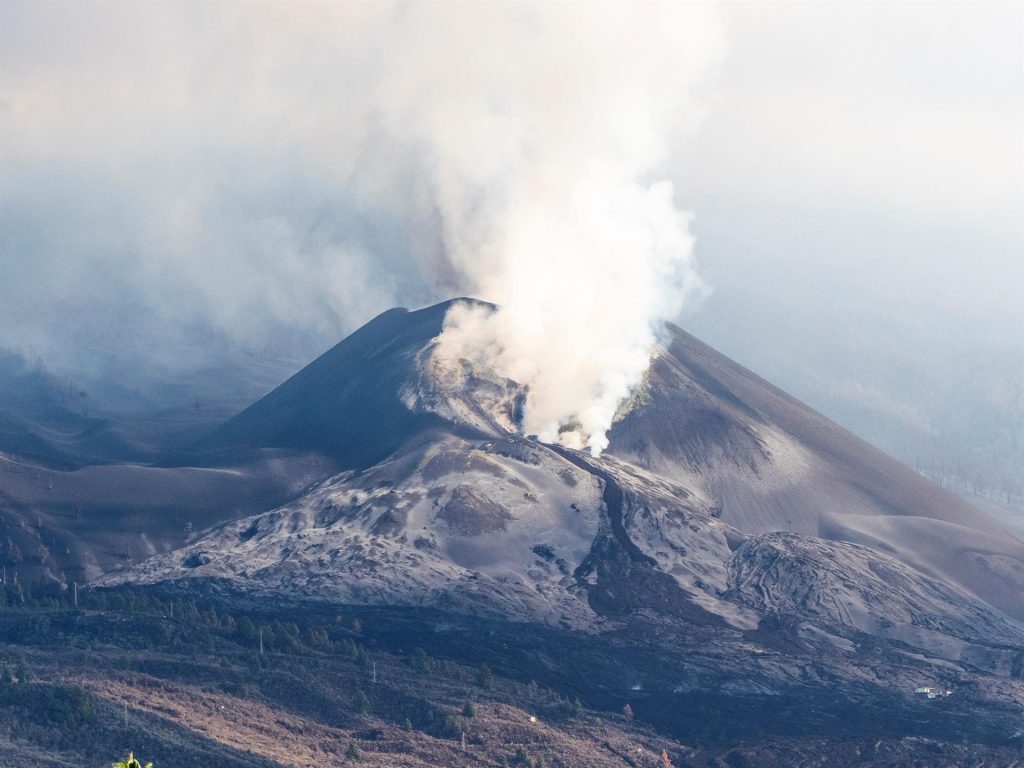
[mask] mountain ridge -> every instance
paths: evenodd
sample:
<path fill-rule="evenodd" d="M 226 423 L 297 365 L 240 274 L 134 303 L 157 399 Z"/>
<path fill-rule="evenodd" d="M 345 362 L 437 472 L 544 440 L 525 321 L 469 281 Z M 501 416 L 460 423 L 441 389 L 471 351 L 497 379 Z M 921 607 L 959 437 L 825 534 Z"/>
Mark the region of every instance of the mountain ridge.
<path fill-rule="evenodd" d="M 907 567 L 899 571 L 911 595 L 928 579 L 938 579 L 963 598 L 949 599 L 951 610 L 1004 617 L 1015 628 L 1024 617 L 1024 545 L 977 511 L 674 326 L 641 385 L 612 429 L 608 451 L 599 458 L 529 440 L 513 431 L 518 385 L 463 361 L 448 369 L 435 365 L 430 352 L 452 301 L 413 311 L 392 310 L 379 316 L 219 429 L 205 445 L 220 452 L 265 449 L 328 453 L 339 471 L 279 509 L 224 525 L 184 548 L 104 579 L 100 584 L 225 577 L 239 588 L 285 594 L 290 590 L 343 602 L 424 605 L 587 627 L 639 612 L 748 628 L 760 621 L 747 603 L 729 599 L 734 553 L 742 542 L 779 532 L 791 533 L 818 552 L 837 552 L 828 541 L 858 545 Z M 890 598 L 912 625 L 916 614 L 900 594 Z"/>

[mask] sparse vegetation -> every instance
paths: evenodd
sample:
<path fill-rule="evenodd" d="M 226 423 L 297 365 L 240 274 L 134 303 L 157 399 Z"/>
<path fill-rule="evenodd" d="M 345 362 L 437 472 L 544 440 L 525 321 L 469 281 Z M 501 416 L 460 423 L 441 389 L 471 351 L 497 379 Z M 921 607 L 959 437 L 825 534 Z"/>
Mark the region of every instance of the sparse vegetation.
<path fill-rule="evenodd" d="M 348 744 L 344 754 L 346 758 L 350 760 L 358 760 L 363 757 L 363 753 L 359 746 L 353 741 Z"/>
<path fill-rule="evenodd" d="M 544 758 L 532 756 L 524 746 L 518 746 L 512 761 L 514 765 L 521 766 L 525 766 L 525 768 L 548 768 L 548 764 Z"/>
<path fill-rule="evenodd" d="M 486 663 L 482 663 L 477 672 L 476 683 L 479 687 L 486 690 L 490 688 L 493 682 L 493 673 Z"/>
<path fill-rule="evenodd" d="M 112 764 L 112 768 L 153 768 L 153 764 L 151 762 L 144 765 L 134 756 L 134 753 L 130 753 L 126 759 L 116 763 Z"/>
<path fill-rule="evenodd" d="M 431 671 L 433 664 L 432 660 L 423 649 L 416 647 L 413 652 L 411 659 L 413 667 L 423 674 L 427 674 Z"/>
<path fill-rule="evenodd" d="M 371 703 L 365 692 L 361 689 L 357 689 L 353 697 L 352 704 L 353 708 L 357 711 L 364 714 L 369 713 L 371 709 Z"/>
<path fill-rule="evenodd" d="M 277 768 L 299 758 L 309 764 L 384 766 L 388 752 L 399 751 L 421 766 L 468 764 L 571 768 L 622 765 L 616 754 L 632 754 L 642 745 L 649 766 L 671 767 L 664 732 L 647 742 L 643 696 L 632 697 L 620 719 L 585 710 L 573 691 L 536 683 L 545 670 L 538 665 L 516 680 L 493 672 L 488 664 L 458 663 L 451 636 L 431 644 L 434 624 L 428 623 L 415 639 L 427 646 L 407 650 L 408 626 L 401 624 L 391 649 L 365 628 L 383 626 L 378 616 L 357 635 L 351 621 L 307 611 L 254 612 L 223 602 L 208 602 L 130 590 L 103 592 L 80 590 L 77 610 L 60 592 L 41 594 L 26 586 L 21 599 L 0 610 L 0 737 L 0 764 L 31 764 L 31 754 L 51 754 L 72 765 L 109 765 L 110 754 L 144 734 L 147 756 L 156 766 L 201 765 L 213 768 Z M 692 702 L 692 720 L 710 740 L 728 744 L 724 723 L 757 721 L 732 698 L 710 703 L 706 698 Z M 593 652 L 574 646 L 583 680 L 593 672 Z M 791 711 L 805 718 L 805 709 L 784 696 L 774 696 L 775 713 Z M 686 764 L 705 764 L 712 751 L 697 760 L 685 746 L 671 741 L 672 754 L 688 755 Z M 941 729 L 943 710 L 933 711 L 931 728 Z M 500 635 L 496 635 L 488 657 L 498 659 Z M 883 709 L 873 723 L 898 720 Z M 688 703 L 690 698 L 673 700 L 673 714 Z M 950 747 L 965 755 L 978 744 Z M 258 633 L 263 628 L 265 653 L 259 654 Z M 476 642 L 463 644 L 475 653 L 483 649 Z M 626 719 L 636 707 L 635 723 Z M 633 656 L 630 664 L 648 664 Z M 969 690 L 956 703 L 963 707 Z"/>
<path fill-rule="evenodd" d="M 418 647 L 406 659 L 375 650 L 373 665 L 382 672 L 375 684 L 367 650 L 349 621 L 335 621 L 333 616 L 303 623 L 286 617 L 237 611 L 228 606 L 129 590 L 103 592 L 80 590 L 77 609 L 58 591 L 41 596 L 25 588 L 24 597 L 0 612 L 0 631 L 23 651 L 0 660 L 0 755 L 4 755 L 5 724 L 19 723 L 19 738 L 27 733 L 20 724 L 30 720 L 40 726 L 23 737 L 55 754 L 76 754 L 83 764 L 96 764 L 129 734 L 145 731 L 157 765 L 203 764 L 204 756 L 219 755 L 210 765 L 264 765 L 240 758 L 248 743 L 229 748 L 197 742 L 184 751 L 161 746 L 159 727 L 154 735 L 148 700 L 181 703 L 160 704 L 162 720 L 172 711 L 204 711 L 203 722 L 221 715 L 201 708 L 211 694 L 302 719 L 297 733 L 319 722 L 343 736 L 334 754 L 350 762 L 368 762 L 366 743 L 376 749 L 384 731 L 422 740 L 438 756 L 423 765 L 448 764 L 439 749 L 473 753 L 481 749 L 471 734 L 490 731 L 487 749 L 501 750 L 509 735 L 498 736 L 510 723 L 499 711 L 481 723 L 479 705 L 465 694 L 472 685 L 505 702 L 520 702 L 555 721 L 558 708 L 574 709 L 573 701 L 550 689 L 500 681 L 485 663 L 474 668 L 437 660 Z M 46 678 L 35 681 L 31 668 L 78 676 L 84 685 L 57 684 Z M 357 730 L 357 721 L 374 723 L 370 729 Z M 258 652 L 261 633 L 265 653 Z M 525 713 L 512 721 L 527 722 Z"/>

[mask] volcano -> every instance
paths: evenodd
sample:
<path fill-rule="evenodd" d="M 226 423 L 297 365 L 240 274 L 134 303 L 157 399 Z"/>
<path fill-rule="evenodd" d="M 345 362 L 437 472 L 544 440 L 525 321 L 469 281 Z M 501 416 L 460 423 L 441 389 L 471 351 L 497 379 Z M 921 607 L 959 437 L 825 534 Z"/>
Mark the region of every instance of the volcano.
<path fill-rule="evenodd" d="M 923 765 L 1010 764 L 1019 757 L 1024 672 L 1024 542 L 985 515 L 671 324 L 643 379 L 617 411 L 606 450 L 597 456 L 522 433 L 529 389 L 478 362 L 436 353 L 452 301 L 415 311 L 395 308 L 379 316 L 235 416 L 145 462 L 109 441 L 101 458 L 12 437 L 0 457 L 0 523 L 7 568 L 0 638 L 31 646 L 46 686 L 66 677 L 111 700 L 118 720 L 126 688 L 154 704 L 145 723 L 182 765 L 198 759 L 189 748 L 225 755 L 224 766 L 254 765 L 251 749 L 278 756 L 282 738 L 313 751 L 351 752 L 338 739 L 359 740 L 381 765 L 456 765 L 474 750 L 480 764 L 530 764 L 518 749 L 543 747 L 552 766 L 653 765 L 664 748 L 676 765 Z M 214 730 L 207 723 L 236 711 L 255 713 Z M 36 396 L 35 424 L 51 414 Z M 292 752 L 265 765 L 296 765 Z"/>
<path fill-rule="evenodd" d="M 620 409 L 606 450 L 599 457 L 527 438 L 517 429 L 526 393 L 521 385 L 464 361 L 439 361 L 432 353 L 451 302 L 416 311 L 394 309 L 379 316 L 196 445 L 196 455 L 215 462 L 271 452 L 321 456 L 332 463 L 333 472 L 278 508 L 213 527 L 188 545 L 104 577 L 99 584 L 217 584 L 219 589 L 247 594 L 361 605 L 406 606 L 598 631 L 636 620 L 752 631 L 782 617 L 795 617 L 830 633 L 857 632 L 904 642 L 946 658 L 986 653 L 996 665 L 1012 669 L 1024 640 L 1024 544 L 981 513 L 679 329 L 668 325 L 666 337 L 641 385 Z"/>

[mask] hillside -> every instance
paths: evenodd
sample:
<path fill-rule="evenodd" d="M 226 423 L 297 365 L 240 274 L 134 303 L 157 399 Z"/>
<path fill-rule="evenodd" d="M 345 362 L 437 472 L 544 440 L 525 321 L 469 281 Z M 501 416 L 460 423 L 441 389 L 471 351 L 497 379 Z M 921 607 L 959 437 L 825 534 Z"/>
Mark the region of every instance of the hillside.
<path fill-rule="evenodd" d="M 65 471 L 6 457 L 2 519 L 27 573 L 33 545 L 48 583 L 15 576 L 5 591 L 3 638 L 34 650 L 39 665 L 68 672 L 46 684 L 81 686 L 105 712 L 120 685 L 154 700 L 136 708 L 163 759 L 215 755 L 222 765 L 291 765 L 279 742 L 307 758 L 319 752 L 339 760 L 355 740 L 366 764 L 511 763 L 520 742 L 552 765 L 654 765 L 665 748 L 677 765 L 813 765 L 825 750 L 833 764 L 898 765 L 913 758 L 959 766 L 969 754 L 1002 755 L 1020 746 L 1015 714 L 1024 703 L 1024 543 L 994 521 L 673 326 L 643 382 L 617 416 L 608 451 L 597 457 L 519 434 L 525 388 L 477 364 L 432 355 L 448 303 L 417 311 L 393 310 L 378 317 L 203 439 L 153 465 L 112 464 Z M 439 725 L 454 717 L 473 669 L 485 662 L 498 680 L 463 751 Z M 268 628 L 272 653 L 299 654 L 284 679 L 251 662 L 258 636 L 240 628 L 242 615 Z M 521 690 L 533 679 L 548 689 L 562 720 L 537 733 L 510 727 L 539 705 Z M 393 710 L 422 699 L 446 703 L 417 736 Z M 370 649 L 389 680 L 371 697 L 364 666 L 353 671 L 355 641 Z M 446 683 L 405 674 L 417 647 L 445 662 Z M 91 576 L 84 606 L 69 605 L 68 573 Z M 914 696 L 921 684 L 955 692 L 939 702 Z M 356 689 L 373 701 L 373 712 L 348 713 Z M 628 702 L 636 721 L 617 716 Z M 139 620 L 153 625 L 133 640 Z"/>
<path fill-rule="evenodd" d="M 913 669 L 871 653 L 864 658 L 862 679 L 832 691 L 809 678 L 769 695 L 750 676 L 751 662 L 709 688 L 708 667 L 720 653 L 697 637 L 679 636 L 676 660 L 666 667 L 637 636 L 614 644 L 579 635 L 554 635 L 520 625 L 516 650 L 508 648 L 509 627 L 491 623 L 444 624 L 442 617 L 369 610 L 271 610 L 135 592 L 82 592 L 78 609 L 65 599 L 0 610 L 0 666 L 12 672 L 13 683 L 0 683 L 0 764 L 59 768 L 104 768 L 130 749 L 159 768 L 200 764 L 214 768 L 297 768 L 315 764 L 417 768 L 441 766 L 547 766 L 551 768 L 663 768 L 663 752 L 677 768 L 754 766 L 789 768 L 827 764 L 841 768 L 924 765 L 934 768 L 1011 764 L 1020 757 L 1021 739 L 1013 736 L 1021 682 L 981 678 L 976 684 L 962 674 L 921 663 Z M 887 693 L 879 683 L 889 675 L 909 685 L 919 680 L 957 688 L 953 698 L 929 701 L 906 692 Z M 678 674 L 683 657 L 702 682 L 670 697 L 649 689 L 648 683 Z M 807 654 L 801 663 L 819 677 L 829 668 Z M 757 665 L 773 664 L 781 653 L 762 647 Z M 433 622 L 433 632 L 409 632 Z"/>
<path fill-rule="evenodd" d="M 470 364 L 438 361 L 431 353 L 449 303 L 414 312 L 395 310 L 381 315 L 215 432 L 201 446 L 222 458 L 269 450 L 328 456 L 340 470 L 278 509 L 217 528 L 187 547 L 106 579 L 103 584 L 224 577 L 242 591 L 315 595 L 351 603 L 425 605 L 581 626 L 644 608 L 684 619 L 751 627 L 761 616 L 732 599 L 731 574 L 739 545 L 785 530 L 795 546 L 824 549 L 829 541 L 857 543 L 875 568 L 901 573 L 907 595 L 937 581 L 950 595 L 927 610 L 989 615 L 1016 638 L 1024 612 L 1024 544 L 991 519 L 674 327 L 641 387 L 620 412 L 608 452 L 599 458 L 525 439 L 515 432 L 522 388 Z M 889 597 L 913 625 L 916 615 L 896 592 Z"/>

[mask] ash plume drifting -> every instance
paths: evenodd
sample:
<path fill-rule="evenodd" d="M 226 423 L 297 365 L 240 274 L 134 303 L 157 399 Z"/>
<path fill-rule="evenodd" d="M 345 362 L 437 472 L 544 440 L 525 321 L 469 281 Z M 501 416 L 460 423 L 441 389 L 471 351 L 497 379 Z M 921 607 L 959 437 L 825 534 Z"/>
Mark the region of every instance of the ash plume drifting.
<path fill-rule="evenodd" d="M 497 311 L 478 305 L 458 305 L 449 313 L 436 355 L 471 360 L 529 387 L 523 426 L 525 433 L 600 453 L 617 408 L 640 381 L 650 361 L 660 324 L 705 290 L 694 268 L 688 214 L 674 207 L 672 184 L 657 175 L 670 147 L 700 119 L 702 87 L 722 55 L 722 34 L 712 8 L 682 4 L 526 5 L 409 6 L 393 32 L 394 58 L 380 85 L 377 107 L 388 136 L 416 150 L 424 163 L 431 204 L 440 220 L 443 249 L 464 290 L 498 305 Z"/>

